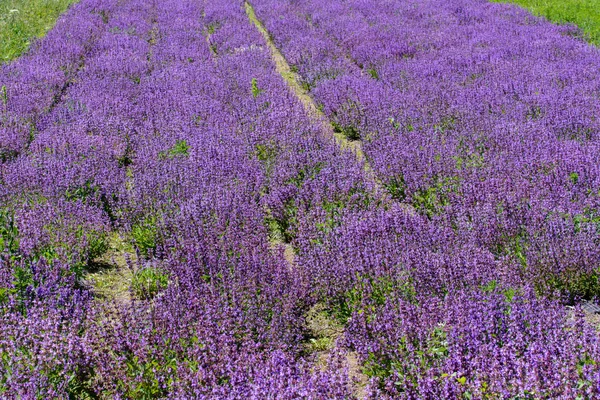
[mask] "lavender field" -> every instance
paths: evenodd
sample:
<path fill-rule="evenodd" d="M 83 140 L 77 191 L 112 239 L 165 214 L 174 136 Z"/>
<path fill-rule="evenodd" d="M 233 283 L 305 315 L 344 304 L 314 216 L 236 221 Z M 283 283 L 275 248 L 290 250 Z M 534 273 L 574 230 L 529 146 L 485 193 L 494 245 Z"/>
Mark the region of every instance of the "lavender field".
<path fill-rule="evenodd" d="M 469 0 L 80 0 L 67 10 L 43 39 L 35 41 L 24 55 L 0 67 L 0 399 L 600 399 L 600 279 L 600 49 L 586 42 L 575 25 L 556 25 L 512 4 Z"/>

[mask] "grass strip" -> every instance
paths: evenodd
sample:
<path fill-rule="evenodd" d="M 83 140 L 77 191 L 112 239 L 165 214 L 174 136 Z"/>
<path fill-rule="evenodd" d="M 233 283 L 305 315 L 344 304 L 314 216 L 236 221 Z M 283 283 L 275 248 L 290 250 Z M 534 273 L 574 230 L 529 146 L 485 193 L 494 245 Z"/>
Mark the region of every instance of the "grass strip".
<path fill-rule="evenodd" d="M 33 39 L 44 36 L 55 25 L 56 21 L 61 14 L 66 11 L 69 6 L 79 0 L 0 0 L 0 64 L 7 62 L 16 58 L 27 51 Z"/>
<path fill-rule="evenodd" d="M 491 0 L 495 2 L 511 3 L 519 5 L 529 10 L 536 15 L 545 17 L 551 21 L 557 23 L 571 23 L 577 25 L 583 32 L 587 40 L 596 45 L 600 45 L 600 0 Z"/>

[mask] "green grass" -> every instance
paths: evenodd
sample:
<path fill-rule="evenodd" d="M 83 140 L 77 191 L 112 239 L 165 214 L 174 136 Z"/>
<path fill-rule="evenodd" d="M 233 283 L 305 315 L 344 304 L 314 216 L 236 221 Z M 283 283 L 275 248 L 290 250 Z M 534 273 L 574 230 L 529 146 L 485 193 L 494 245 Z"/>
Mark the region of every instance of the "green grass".
<path fill-rule="evenodd" d="M 514 3 L 526 8 L 535 14 L 543 16 L 556 23 L 573 23 L 580 27 L 590 42 L 600 46 L 600 0 L 491 0 L 494 2 Z"/>
<path fill-rule="evenodd" d="M 27 50 L 32 40 L 36 37 L 41 37 L 54 26 L 57 19 L 71 4 L 78 0 L 0 0 L 0 64 L 11 60 L 19 56 Z"/>

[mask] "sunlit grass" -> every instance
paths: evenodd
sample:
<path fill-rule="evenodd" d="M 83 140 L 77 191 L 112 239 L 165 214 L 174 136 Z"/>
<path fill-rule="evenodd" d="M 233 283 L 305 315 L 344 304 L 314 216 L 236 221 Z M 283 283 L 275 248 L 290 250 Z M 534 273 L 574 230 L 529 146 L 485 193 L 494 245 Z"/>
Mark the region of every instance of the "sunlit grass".
<path fill-rule="evenodd" d="M 32 39 L 43 36 L 49 30 L 53 27 L 57 19 L 71 4 L 78 0 L 0 0 L 0 63 L 9 61 L 19 56 L 29 48 Z"/>
<path fill-rule="evenodd" d="M 588 40 L 596 45 L 600 45 L 600 0 L 491 0 L 495 2 L 506 2 L 518 4 L 532 11 L 534 14 L 543 16 L 556 23 L 573 23 L 580 27 L 585 34 Z"/>

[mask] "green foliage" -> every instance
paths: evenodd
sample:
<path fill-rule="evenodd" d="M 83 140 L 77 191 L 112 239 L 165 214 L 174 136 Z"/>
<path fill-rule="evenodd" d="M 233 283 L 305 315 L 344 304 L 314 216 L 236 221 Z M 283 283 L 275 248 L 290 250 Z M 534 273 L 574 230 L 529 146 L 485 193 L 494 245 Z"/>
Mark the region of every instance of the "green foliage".
<path fill-rule="evenodd" d="M 561 128 L 558 133 L 557 137 L 562 140 L 572 140 L 580 143 L 584 143 L 592 138 L 594 131 L 593 129 L 583 124 L 574 123 L 568 126 Z"/>
<path fill-rule="evenodd" d="M 78 365 L 73 372 L 71 372 L 66 391 L 69 399 L 86 400 L 94 400 L 98 398 L 94 389 L 93 378 L 93 370 L 87 367 L 82 367 Z"/>
<path fill-rule="evenodd" d="M 252 78 L 251 85 L 251 89 L 253 97 L 256 98 L 264 91 L 258 87 L 257 79 L 256 78 Z"/>
<path fill-rule="evenodd" d="M 534 14 L 543 16 L 556 23 L 572 23 L 577 25 L 583 32 L 586 39 L 595 44 L 600 46 L 600 12 L 600 0 L 491 0 L 497 2 L 508 2 L 520 5 L 532 11 Z"/>
<path fill-rule="evenodd" d="M 271 239 L 274 240 L 281 240 L 289 244 L 295 236 L 295 231 L 298 220 L 297 216 L 299 209 L 295 199 L 291 198 L 285 201 L 281 210 L 274 215 L 266 216 L 265 223 L 269 230 Z M 303 186 L 306 181 L 315 179 L 324 166 L 320 161 L 311 165 L 307 165 L 302 168 L 293 176 L 286 181 L 287 184 L 292 184 L 299 188 Z"/>
<path fill-rule="evenodd" d="M 331 232 L 338 224 L 338 219 L 341 214 L 343 209 L 348 205 L 347 201 L 341 200 L 336 201 L 332 201 L 324 200 L 321 206 L 326 213 L 326 216 L 324 220 L 315 223 L 318 230 L 325 234 Z"/>
<path fill-rule="evenodd" d="M 1 149 L 0 150 L 0 163 L 15 159 L 18 156 L 19 152 L 15 150 L 3 148 Z"/>
<path fill-rule="evenodd" d="M 543 117 L 545 114 L 544 110 L 539 106 L 535 105 L 536 106 L 531 106 L 528 110 L 526 114 L 526 118 L 529 120 L 537 120 Z"/>
<path fill-rule="evenodd" d="M 103 23 L 107 24 L 109 20 L 109 16 L 106 10 L 101 10 L 99 13 L 100 17 L 101 16 Z"/>
<path fill-rule="evenodd" d="M 440 122 L 434 125 L 434 127 L 435 131 L 439 133 L 443 133 L 453 129 L 455 128 L 457 120 L 454 116 L 450 115 L 451 116 L 445 116 L 441 118 Z"/>
<path fill-rule="evenodd" d="M 456 156 L 452 157 L 456 162 L 456 167 L 458 170 L 465 169 L 469 169 L 480 168 L 484 166 L 484 159 L 483 155 L 475 154 L 469 154 L 464 157 Z"/>
<path fill-rule="evenodd" d="M 495 252 L 496 256 L 503 257 L 507 256 L 519 262 L 524 269 L 527 268 L 527 259 L 526 255 L 529 245 L 529 241 L 526 232 L 523 231 L 513 235 L 504 234 L 496 245 Z"/>
<path fill-rule="evenodd" d="M 191 148 L 185 140 L 177 140 L 174 146 L 169 149 L 168 151 L 159 153 L 159 159 L 172 159 L 176 157 L 185 157 L 189 156 L 189 151 Z"/>
<path fill-rule="evenodd" d="M 306 328 L 304 344 L 304 351 L 308 354 L 320 352 L 329 351 L 334 347 L 336 340 L 343 331 L 344 327 L 339 322 L 333 318 L 327 310 L 326 305 L 322 303 L 317 303 L 307 311 L 305 320 L 306 322 Z"/>
<path fill-rule="evenodd" d="M 340 323 L 345 324 L 354 312 L 363 313 L 368 313 L 370 318 L 374 318 L 376 309 L 384 305 L 390 296 L 399 297 L 411 302 L 415 300 L 416 296 L 416 290 L 413 282 L 411 278 L 407 276 L 400 276 L 395 278 L 388 276 L 374 276 L 357 274 L 354 285 L 343 294 L 340 298 L 332 300 L 332 314 Z"/>
<path fill-rule="evenodd" d="M 160 291 L 168 286 L 168 276 L 159 269 L 148 267 L 135 272 L 132 278 L 131 284 L 131 288 L 133 295 L 140 299 L 153 299 Z"/>
<path fill-rule="evenodd" d="M 485 137 L 478 138 L 473 142 L 467 143 L 467 139 L 461 137 L 457 149 L 457 155 L 452 157 L 456 163 L 456 167 L 458 170 L 465 169 L 471 169 L 482 168 L 485 164 L 485 154 L 488 149 L 487 140 Z"/>
<path fill-rule="evenodd" d="M 3 106 L 6 106 L 8 103 L 8 98 L 7 87 L 4 85 L 2 85 L 0 92 L 0 94 L 2 101 Z"/>
<path fill-rule="evenodd" d="M 600 233 L 600 211 L 592 208 L 586 208 L 583 213 L 574 215 L 572 218 L 574 231 L 578 234 L 585 225 L 595 227 L 597 233 Z"/>
<path fill-rule="evenodd" d="M 502 293 L 505 297 L 507 303 L 511 303 L 516 295 L 520 292 L 518 290 L 512 287 L 504 288 L 500 288 L 496 280 L 491 280 L 485 285 L 481 286 L 481 290 L 485 293 Z"/>
<path fill-rule="evenodd" d="M 54 26 L 56 20 L 69 6 L 78 0 L 2 0 L 0 3 L 0 64 L 11 60 L 19 56 L 28 49 L 32 40 L 36 37 L 41 37 Z"/>
<path fill-rule="evenodd" d="M 578 173 L 574 172 L 573 172 L 569 174 L 569 179 L 571 183 L 575 185 L 577 184 L 579 180 L 579 176 Z"/>
<path fill-rule="evenodd" d="M 157 221 L 155 217 L 151 217 L 142 222 L 132 226 L 131 235 L 134 240 L 136 246 L 140 251 L 143 256 L 148 257 L 152 256 L 157 245 L 158 233 Z"/>
<path fill-rule="evenodd" d="M 346 138 L 347 139 L 351 141 L 359 140 L 361 138 L 360 134 L 358 130 L 355 126 L 349 125 L 342 125 L 336 122 L 332 122 L 332 125 L 334 129 L 334 132 L 343 134 Z"/>
<path fill-rule="evenodd" d="M 600 296 L 600 270 L 589 272 L 582 271 L 580 268 L 572 267 L 565 270 L 558 274 L 545 274 L 536 280 L 536 291 L 541 294 L 551 296 L 556 292 L 566 296 L 567 302 L 574 303 L 577 299 L 583 299 L 590 300 Z"/>
<path fill-rule="evenodd" d="M 359 129 L 359 125 L 364 116 L 364 110 L 360 103 L 356 99 L 349 98 L 339 106 L 337 110 L 333 112 L 331 123 L 335 133 L 341 133 L 348 141 L 353 141 L 362 139 L 360 130 Z M 338 116 L 345 116 L 345 122 L 340 122 Z"/>
<path fill-rule="evenodd" d="M 18 295 L 16 296 L 21 299 L 25 297 L 27 289 L 34 286 L 33 274 L 29 268 L 21 267 L 16 267 L 13 272 L 13 292 Z"/>
<path fill-rule="evenodd" d="M 70 201 L 80 201 L 84 203 L 89 201 L 96 202 L 97 205 L 101 206 L 112 221 L 116 220 L 115 212 L 109 198 L 116 201 L 118 198 L 116 194 L 108 195 L 101 193 L 100 188 L 91 180 L 87 180 L 84 184 L 68 188 L 65 192 L 65 198 Z M 123 159 L 118 161 L 121 166 L 121 161 L 126 162 L 126 159 Z"/>
<path fill-rule="evenodd" d="M 393 199 L 400 201 L 403 201 L 406 197 L 406 186 L 403 175 L 398 176 L 400 177 L 395 177 L 391 178 L 388 182 L 383 185 L 387 190 Z"/>
<path fill-rule="evenodd" d="M 273 168 L 275 164 L 278 153 L 277 145 L 273 142 L 268 143 L 256 145 L 256 149 L 255 154 L 256 158 L 260 161 L 264 168 L 267 176 L 270 176 Z"/>
<path fill-rule="evenodd" d="M 19 242 L 18 238 L 19 232 L 12 211 L 0 208 L 0 253 L 5 252 L 14 256 L 17 254 L 19 247 Z"/>
<path fill-rule="evenodd" d="M 217 29 L 221 28 L 220 27 L 220 23 L 218 22 L 212 22 L 205 27 L 205 33 L 207 37 L 209 37 L 215 33 Z"/>
<path fill-rule="evenodd" d="M 323 168 L 325 164 L 322 162 L 318 162 L 311 165 L 307 165 L 300 169 L 299 169 L 297 174 L 286 181 L 287 184 L 293 184 L 299 188 L 308 180 L 312 180 L 316 178 L 316 177 Z"/>
<path fill-rule="evenodd" d="M 370 352 L 364 366 L 363 372 L 370 378 L 377 378 L 381 384 L 396 372 L 398 379 L 394 384 L 400 387 L 412 386 L 416 384 L 423 370 L 427 370 L 439 365 L 448 355 L 447 329 L 442 323 L 431 328 L 427 337 L 412 337 L 408 335 L 401 337 L 395 355 L 385 351 L 376 351 Z M 466 384 L 466 378 L 446 374 L 441 377 L 457 379 L 460 384 Z M 415 361 L 408 365 L 404 359 L 411 359 Z"/>
<path fill-rule="evenodd" d="M 334 79 L 343 74 L 343 71 L 338 68 L 334 67 L 330 67 L 328 68 L 319 70 L 315 74 L 311 74 L 309 78 L 304 77 L 300 77 L 300 84 L 302 88 L 305 92 L 309 92 L 317 86 L 319 82 Z"/>
<path fill-rule="evenodd" d="M 457 192 L 459 185 L 458 177 L 448 177 L 446 178 L 436 178 L 434 185 L 417 191 L 412 194 L 412 204 L 416 210 L 430 217 L 441 214 L 450 203 L 449 196 L 452 192 Z"/>
<path fill-rule="evenodd" d="M 61 255 L 67 258 L 63 260 L 75 265 L 79 265 L 83 268 L 96 258 L 101 256 L 109 249 L 108 236 L 103 230 L 96 230 L 87 226 L 75 223 L 62 223 L 57 220 L 43 227 L 51 239 L 36 249 L 33 259 L 38 260 L 42 258 L 49 262 L 58 259 Z M 73 248 L 73 243 L 64 243 L 64 238 L 70 236 L 76 238 L 79 244 L 77 248 Z"/>
<path fill-rule="evenodd" d="M 76 279 L 82 278 L 85 271 L 89 269 L 93 264 L 94 260 L 106 253 L 109 248 L 109 239 L 106 232 L 92 229 L 83 225 L 65 225 L 58 223 L 53 223 L 44 227 L 50 237 L 49 241 L 42 244 L 35 249 L 29 260 L 35 262 L 43 259 L 49 263 L 59 260 L 68 263 L 70 267 L 69 272 L 74 275 Z M 64 241 L 65 236 L 73 236 L 77 239 L 76 243 Z"/>
<path fill-rule="evenodd" d="M 394 128 L 394 129 L 399 130 L 401 127 L 402 126 L 399 121 L 398 121 L 393 117 L 391 117 L 388 119 L 390 123 Z M 412 129 L 408 130 L 411 131 L 412 131 Z"/>
<path fill-rule="evenodd" d="M 91 231 L 85 232 L 82 234 L 85 235 L 87 244 L 86 252 L 86 256 L 89 261 L 91 261 L 103 255 L 109 249 L 108 238 L 106 234 L 102 232 Z"/>
<path fill-rule="evenodd" d="M 122 167 L 127 167 L 132 164 L 133 160 L 132 159 L 132 153 L 133 151 L 131 143 L 128 136 L 127 137 L 127 144 L 125 150 L 122 155 L 118 158 L 118 163 L 119 167 L 124 168 Z"/>
<path fill-rule="evenodd" d="M 285 202 L 282 212 L 280 212 L 278 216 L 269 216 L 265 218 L 265 223 L 269 230 L 269 234 L 272 240 L 280 240 L 286 243 L 290 243 L 296 235 L 295 228 L 297 221 L 298 207 L 293 197 Z"/>
<path fill-rule="evenodd" d="M 82 202 L 91 197 L 98 192 L 98 188 L 90 179 L 82 185 L 70 188 L 66 190 L 65 194 L 65 198 L 70 201 L 74 201 L 81 200 Z"/>
<path fill-rule="evenodd" d="M 370 76 L 374 79 L 379 80 L 379 75 L 377 70 L 373 68 L 372 68 L 367 71 Z"/>
<path fill-rule="evenodd" d="M 188 156 L 190 147 L 185 140 L 177 140 L 175 145 L 170 149 L 169 153 L 171 157 L 174 157 L 179 155 L 184 156 Z"/>
<path fill-rule="evenodd" d="M 164 345 L 156 347 L 148 354 L 141 357 L 128 352 L 125 359 L 124 372 L 124 376 L 117 383 L 118 392 L 123 394 L 123 398 L 135 400 L 149 400 L 153 399 L 166 398 L 172 389 L 177 373 L 178 362 L 181 362 L 178 354 L 170 349 L 175 346 L 166 339 Z"/>

